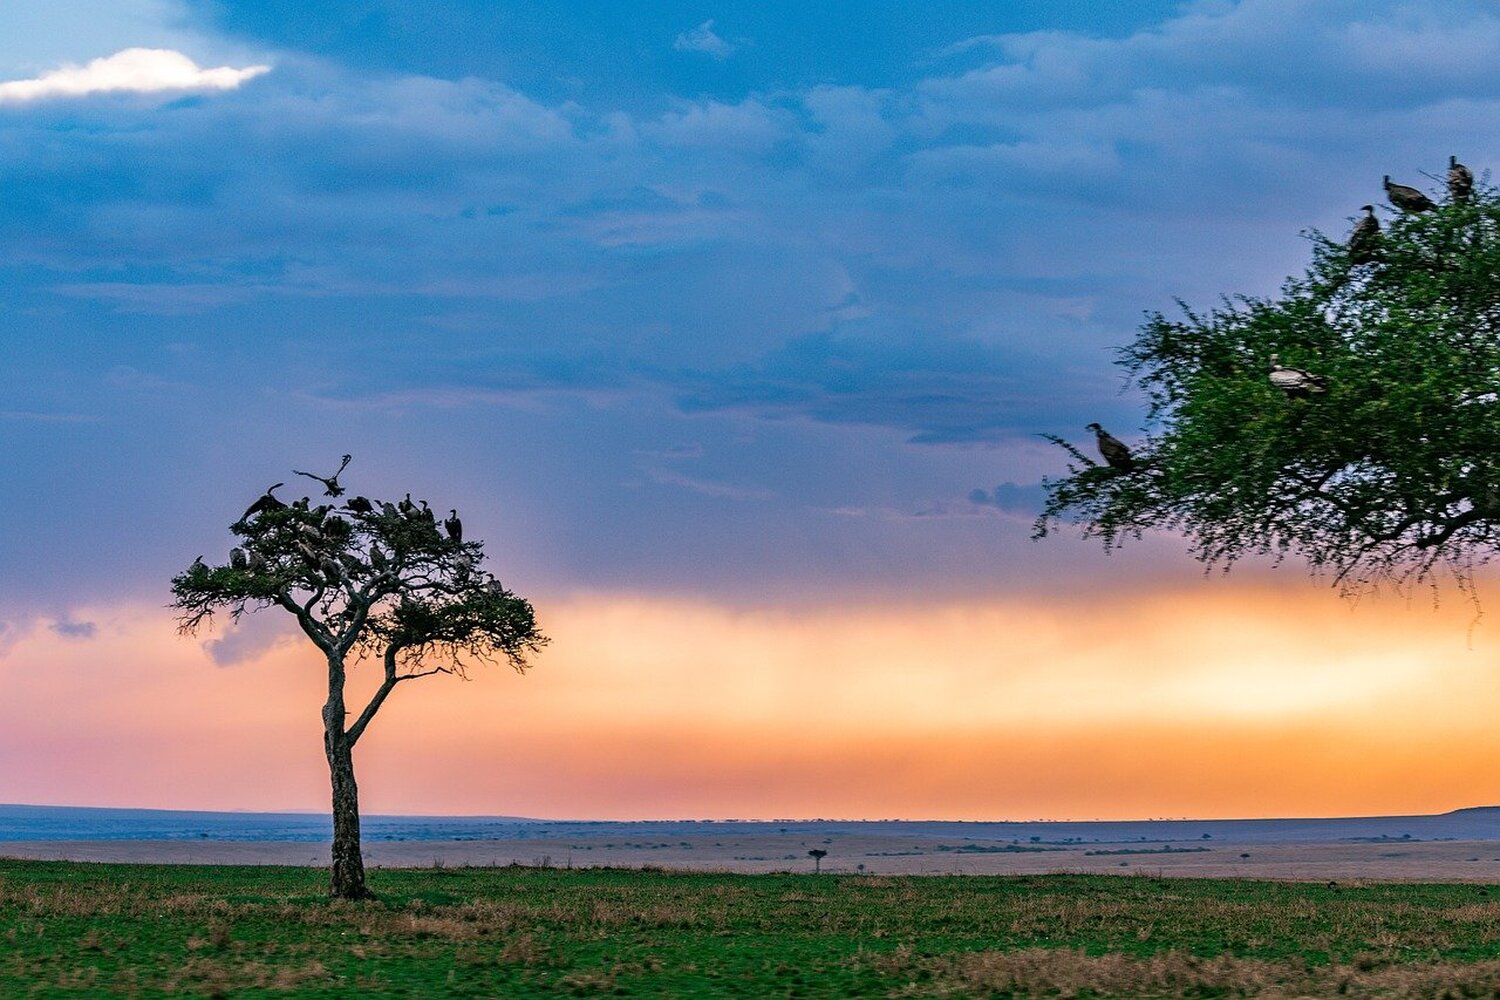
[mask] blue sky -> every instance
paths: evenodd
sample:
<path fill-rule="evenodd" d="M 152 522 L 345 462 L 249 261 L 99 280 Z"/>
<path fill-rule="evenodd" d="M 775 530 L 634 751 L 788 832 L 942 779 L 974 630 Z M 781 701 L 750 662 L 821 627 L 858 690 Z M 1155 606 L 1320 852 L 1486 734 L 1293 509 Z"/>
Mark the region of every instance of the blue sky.
<path fill-rule="evenodd" d="M 1170 539 L 1110 559 L 1080 543 L 1027 541 L 1035 484 L 1062 462 L 1036 435 L 1074 435 L 1096 418 L 1128 439 L 1141 416 L 1110 362 L 1147 310 L 1272 289 L 1307 257 L 1301 229 L 1342 230 L 1387 174 L 1420 183 L 1453 153 L 1484 170 L 1500 146 L 1500 16 L 1489 3 L 1297 2 L 924 4 L 626 3 L 380 3 L 11 0 L 0 11 L 0 87 L 136 48 L 171 50 L 204 69 L 265 67 L 233 85 L 0 98 L 0 445 L 7 460 L 0 541 L 0 616 L 54 615 L 126 594 L 163 602 L 169 573 L 224 542 L 223 526 L 266 484 L 353 451 L 350 482 L 368 493 L 414 492 L 463 511 L 515 587 L 545 594 L 596 589 L 702 595 L 730 603 L 1077 587 L 1197 573 Z"/>

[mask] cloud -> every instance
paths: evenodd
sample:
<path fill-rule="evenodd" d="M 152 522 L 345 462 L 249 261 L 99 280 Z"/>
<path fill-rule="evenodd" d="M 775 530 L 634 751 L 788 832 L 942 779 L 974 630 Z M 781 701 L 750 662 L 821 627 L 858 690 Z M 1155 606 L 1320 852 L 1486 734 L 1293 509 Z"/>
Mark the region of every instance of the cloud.
<path fill-rule="evenodd" d="M 66 638 L 84 640 L 91 639 L 97 634 L 97 626 L 94 622 L 86 621 L 59 620 L 50 624 L 50 629 L 55 633 Z"/>
<path fill-rule="evenodd" d="M 676 50 L 702 53 L 721 61 L 730 57 L 736 50 L 736 46 L 728 42 L 713 31 L 714 22 L 711 18 L 690 31 L 680 33 L 676 38 L 672 47 Z"/>
<path fill-rule="evenodd" d="M 149 93 L 236 89 L 245 81 L 269 72 L 268 65 L 255 65 L 239 69 L 227 66 L 203 68 L 181 52 L 165 49 L 129 48 L 107 57 L 95 59 L 82 66 L 67 65 L 34 78 L 0 82 L 0 103 L 20 103 L 51 98 L 80 97 L 102 93 Z"/>
<path fill-rule="evenodd" d="M 229 667 L 256 660 L 269 651 L 292 641 L 292 630 L 279 616 L 273 612 L 248 616 L 235 623 L 221 636 L 203 643 L 203 649 L 218 667 Z"/>
<path fill-rule="evenodd" d="M 1040 483 L 1020 484 L 1005 481 L 991 490 L 976 488 L 969 493 L 969 500 L 973 505 L 994 507 L 1004 513 L 1025 518 L 1028 522 L 1041 512 L 1045 503 L 1046 494 Z"/>

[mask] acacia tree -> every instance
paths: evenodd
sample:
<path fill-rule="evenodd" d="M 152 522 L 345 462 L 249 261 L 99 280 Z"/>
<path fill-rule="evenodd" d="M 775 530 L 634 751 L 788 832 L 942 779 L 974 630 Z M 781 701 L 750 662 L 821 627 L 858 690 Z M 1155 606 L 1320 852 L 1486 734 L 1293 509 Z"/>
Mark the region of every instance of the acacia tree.
<path fill-rule="evenodd" d="M 456 513 L 440 527 L 424 500 L 419 507 L 406 498 L 398 503 L 356 497 L 341 505 L 313 505 L 307 497 L 287 506 L 273 496 L 274 486 L 229 528 L 238 539 L 227 565 L 211 566 L 199 559 L 171 581 L 182 634 L 196 634 L 219 610 L 236 621 L 247 612 L 274 607 L 292 615 L 327 663 L 328 691 L 322 710 L 324 748 L 331 776 L 333 827 L 331 894 L 342 899 L 367 897 L 361 849 L 358 798 L 352 752 L 388 696 L 400 683 L 441 673 L 466 678 L 471 665 L 504 661 L 520 672 L 548 640 L 539 630 L 531 603 L 512 593 L 482 567 L 483 543 L 464 540 Z M 378 688 L 356 716 L 346 710 L 345 684 L 349 669 L 366 658 L 378 662 L 384 674 Z M 327 481 L 329 497 L 344 494 L 336 476 Z"/>
<path fill-rule="evenodd" d="M 1474 568 L 1494 557 L 1500 530 L 1500 191 L 1480 186 L 1468 199 L 1445 200 L 1432 211 L 1396 216 L 1373 246 L 1343 243 L 1312 232 L 1312 259 L 1304 275 L 1287 279 L 1278 297 L 1227 299 L 1208 313 L 1183 308 L 1178 319 L 1152 313 L 1118 360 L 1148 400 L 1147 428 L 1132 472 L 1115 471 L 1059 437 L 1051 437 L 1071 454 L 1067 477 L 1045 482 L 1047 501 L 1035 527 L 1038 538 L 1063 521 L 1076 522 L 1108 548 L 1155 528 L 1184 534 L 1200 561 L 1226 567 L 1245 555 L 1300 556 L 1350 590 L 1392 580 L 1399 585 L 1434 580 L 1438 572 L 1451 569 L 1462 587 L 1471 582 Z M 1293 400 L 1267 380 L 1273 353 L 1282 363 L 1326 377 L 1327 391 Z"/>

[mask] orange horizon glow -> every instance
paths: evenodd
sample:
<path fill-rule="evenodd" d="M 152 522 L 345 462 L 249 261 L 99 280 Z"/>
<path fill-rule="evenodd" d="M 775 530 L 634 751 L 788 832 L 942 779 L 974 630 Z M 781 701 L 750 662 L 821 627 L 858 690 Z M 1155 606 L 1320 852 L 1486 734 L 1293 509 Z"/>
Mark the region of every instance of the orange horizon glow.
<path fill-rule="evenodd" d="M 588 594 L 537 601 L 544 628 L 555 638 L 524 677 L 503 668 L 477 671 L 469 683 L 438 676 L 399 687 L 356 751 L 362 809 L 369 814 L 517 815 L 562 819 L 770 818 L 807 817 L 998 820 L 1257 817 L 1420 814 L 1500 802 L 1500 736 L 1491 720 L 1500 704 L 1500 641 L 1472 625 L 1473 608 L 1457 598 L 1437 612 L 1389 599 L 1349 603 L 1323 590 L 1222 582 L 1115 598 L 982 600 L 747 610 L 637 595 Z M 38 626 L 0 655 L 0 801 L 184 809 L 325 810 L 327 796 L 319 717 L 324 685 L 318 655 L 291 635 L 250 662 L 216 667 L 198 640 L 179 639 L 166 611 L 124 604 L 73 612 L 100 625 L 92 640 L 67 639 Z M 354 711 L 375 678 L 369 664 L 355 670 Z"/>

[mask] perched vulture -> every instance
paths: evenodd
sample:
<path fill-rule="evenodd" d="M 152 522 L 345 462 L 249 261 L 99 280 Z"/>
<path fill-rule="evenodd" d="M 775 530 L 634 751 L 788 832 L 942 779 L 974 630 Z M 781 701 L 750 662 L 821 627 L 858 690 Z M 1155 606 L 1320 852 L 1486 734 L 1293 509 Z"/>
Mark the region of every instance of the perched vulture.
<path fill-rule="evenodd" d="M 1328 378 L 1310 373 L 1304 370 L 1282 366 L 1278 354 L 1271 354 L 1269 380 L 1271 384 L 1285 393 L 1288 399 L 1304 399 L 1311 395 L 1327 393 L 1328 388 Z"/>
<path fill-rule="evenodd" d="M 230 565 L 233 570 L 243 571 L 249 568 L 249 562 L 246 553 L 241 547 L 235 547 L 230 550 Z"/>
<path fill-rule="evenodd" d="M 436 524 L 435 513 L 431 510 L 427 500 L 423 499 L 419 501 L 420 507 L 419 515 L 429 523 Z"/>
<path fill-rule="evenodd" d="M 1384 176 L 1384 188 L 1392 205 L 1405 213 L 1413 213 L 1429 211 L 1436 207 L 1434 202 L 1418 189 L 1405 185 L 1392 183 L 1388 174 Z"/>
<path fill-rule="evenodd" d="M 378 572 L 383 572 L 389 565 L 388 559 L 384 552 L 379 548 L 372 545 L 369 551 L 369 560 L 372 567 Z"/>
<path fill-rule="evenodd" d="M 269 487 L 264 494 L 250 505 L 242 516 L 241 520 L 247 520 L 254 515 L 266 511 L 285 509 L 286 505 L 273 495 L 275 489 L 282 487 L 285 483 L 278 483 Z"/>
<path fill-rule="evenodd" d="M 294 470 L 294 474 L 314 479 L 324 484 L 325 488 L 325 496 L 338 497 L 344 494 L 345 490 L 338 482 L 338 477 L 350 463 L 352 456 L 346 453 L 342 458 L 342 463 L 337 471 L 331 477 L 323 477 L 311 473 Z"/>
<path fill-rule="evenodd" d="M 1451 199 L 1455 203 L 1463 203 L 1468 202 L 1472 194 L 1474 180 L 1472 172 L 1467 166 L 1457 162 L 1456 156 L 1450 155 L 1450 163 L 1447 177 L 1447 181 Z"/>
<path fill-rule="evenodd" d="M 265 557 L 257 550 L 250 550 L 248 557 L 248 566 L 250 571 L 255 572 L 261 572 L 268 568 L 268 563 Z"/>
<path fill-rule="evenodd" d="M 416 507 L 413 503 L 409 491 L 405 496 L 403 500 L 398 502 L 397 507 L 400 513 L 407 516 L 411 516 L 416 511 Z"/>
<path fill-rule="evenodd" d="M 356 496 L 347 502 L 345 506 L 349 510 L 357 514 L 371 514 L 374 510 L 374 506 L 370 500 L 363 496 Z"/>
<path fill-rule="evenodd" d="M 451 509 L 449 518 L 445 519 L 443 523 L 449 537 L 451 541 L 457 544 L 462 542 L 462 524 L 457 514 L 456 509 Z"/>
<path fill-rule="evenodd" d="M 1130 472 L 1136 468 L 1136 464 L 1127 446 L 1104 430 L 1101 425 L 1096 422 L 1086 426 L 1087 429 L 1095 432 L 1099 451 L 1111 468 L 1121 472 Z"/>
<path fill-rule="evenodd" d="M 1348 241 L 1348 249 L 1351 262 L 1355 264 L 1364 264 L 1372 262 L 1377 258 L 1381 236 L 1380 224 L 1374 213 L 1374 206 L 1366 205 L 1361 208 L 1367 214 L 1355 224 Z"/>

